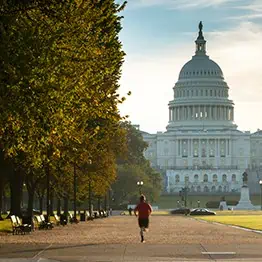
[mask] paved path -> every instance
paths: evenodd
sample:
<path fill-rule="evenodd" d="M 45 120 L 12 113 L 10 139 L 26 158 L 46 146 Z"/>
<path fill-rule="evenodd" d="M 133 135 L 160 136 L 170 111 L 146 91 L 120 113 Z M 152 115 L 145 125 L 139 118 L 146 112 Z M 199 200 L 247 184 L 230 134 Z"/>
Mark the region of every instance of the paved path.
<path fill-rule="evenodd" d="M 146 236 L 146 243 L 140 244 L 137 223 L 135 217 L 123 216 L 115 216 L 104 219 L 100 219 L 90 222 L 82 222 L 77 225 L 71 225 L 64 227 L 57 227 L 49 231 L 36 231 L 30 235 L 21 236 L 5 235 L 0 235 L 0 261 L 22 261 L 22 258 L 27 259 L 23 261 L 98 261 L 100 262 L 117 261 L 232 261 L 262 261 L 262 234 L 253 233 L 222 225 L 207 223 L 198 221 L 190 217 L 180 216 L 155 216 L 151 217 L 150 231 Z"/>

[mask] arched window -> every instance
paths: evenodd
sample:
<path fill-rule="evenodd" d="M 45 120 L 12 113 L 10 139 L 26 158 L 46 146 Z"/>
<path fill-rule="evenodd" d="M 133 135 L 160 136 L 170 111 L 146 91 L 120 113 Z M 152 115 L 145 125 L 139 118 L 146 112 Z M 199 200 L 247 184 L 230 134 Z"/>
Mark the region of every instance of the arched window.
<path fill-rule="evenodd" d="M 208 182 L 208 175 L 206 173 L 204 176 L 203 182 Z"/>
<path fill-rule="evenodd" d="M 185 183 L 188 183 L 189 181 L 189 176 L 185 176 Z"/>
<path fill-rule="evenodd" d="M 232 174 L 232 182 L 236 182 L 236 175 L 234 174 Z"/>
<path fill-rule="evenodd" d="M 212 186 L 211 191 L 214 192 L 216 191 L 216 187 L 214 186 Z"/>
<path fill-rule="evenodd" d="M 199 185 L 197 188 L 197 192 L 201 192 L 201 187 Z"/>
<path fill-rule="evenodd" d="M 178 183 L 180 182 L 180 179 L 179 175 L 176 175 L 175 178 L 175 182 Z"/>
<path fill-rule="evenodd" d="M 196 175 L 194 175 L 194 182 L 198 182 L 199 177 L 196 173 Z"/>
<path fill-rule="evenodd" d="M 206 185 L 204 188 L 204 192 L 209 192 L 209 189 Z"/>
<path fill-rule="evenodd" d="M 222 186 L 219 186 L 218 188 L 218 192 L 222 192 Z"/>
<path fill-rule="evenodd" d="M 217 175 L 215 173 L 213 176 L 213 182 L 217 182 Z"/>
<path fill-rule="evenodd" d="M 227 182 L 227 175 L 225 174 L 223 174 L 222 178 L 222 182 Z"/>

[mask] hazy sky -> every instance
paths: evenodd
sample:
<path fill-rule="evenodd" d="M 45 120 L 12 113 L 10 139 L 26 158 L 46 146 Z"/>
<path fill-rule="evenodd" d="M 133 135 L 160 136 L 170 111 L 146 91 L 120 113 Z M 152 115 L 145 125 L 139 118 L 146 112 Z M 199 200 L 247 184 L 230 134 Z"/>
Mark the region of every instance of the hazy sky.
<path fill-rule="evenodd" d="M 123 27 L 121 38 L 126 55 L 121 82 L 120 94 L 124 95 L 129 91 L 133 92 L 120 107 L 121 115 L 130 115 L 129 120 L 134 124 L 139 124 L 141 130 L 151 133 L 159 131 L 164 131 L 168 123 L 168 103 L 173 97 L 173 86 L 178 79 L 178 75 L 182 67 L 194 54 L 199 21 L 203 21 L 203 27 L 204 36 L 207 41 L 207 54 L 213 60 L 219 64 L 224 74 L 225 80 L 230 87 L 229 95 L 235 104 L 235 122 L 240 130 L 256 131 L 259 127 L 262 130 L 262 0 L 130 0 L 123 14 L 124 18 L 122 21 Z"/>

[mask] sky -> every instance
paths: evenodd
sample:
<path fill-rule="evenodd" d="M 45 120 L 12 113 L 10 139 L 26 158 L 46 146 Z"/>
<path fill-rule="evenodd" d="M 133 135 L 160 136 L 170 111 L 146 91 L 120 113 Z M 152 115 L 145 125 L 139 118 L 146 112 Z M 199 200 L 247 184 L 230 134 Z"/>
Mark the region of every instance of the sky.
<path fill-rule="evenodd" d="M 120 34 L 120 38 L 126 55 L 120 82 L 120 94 L 128 99 L 119 107 L 121 115 L 129 115 L 129 119 L 133 124 L 140 125 L 140 130 L 152 133 L 159 131 L 165 131 L 168 123 L 168 102 L 173 99 L 173 88 L 178 78 L 179 73 L 183 65 L 193 57 L 195 49 L 195 43 L 198 33 L 198 24 L 202 20 L 204 37 L 207 42 L 207 55 L 221 67 L 226 81 L 229 87 L 229 98 L 235 102 L 235 121 L 239 130 L 254 132 L 262 128 L 262 0 L 129 0 L 125 10 L 120 13 L 123 17 L 122 24 L 123 28 Z M 127 96 L 128 91 L 132 92 L 131 96 Z M 122 0 L 118 0 L 121 4 Z"/>

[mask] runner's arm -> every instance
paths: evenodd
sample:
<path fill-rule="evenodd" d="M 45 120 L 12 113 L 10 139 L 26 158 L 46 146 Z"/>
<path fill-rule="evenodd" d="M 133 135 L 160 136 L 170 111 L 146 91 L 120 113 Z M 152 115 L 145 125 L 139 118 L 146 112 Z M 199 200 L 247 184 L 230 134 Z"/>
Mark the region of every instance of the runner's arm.
<path fill-rule="evenodd" d="M 134 210 L 135 217 L 136 215 L 137 217 L 138 206 L 136 206 Z"/>

